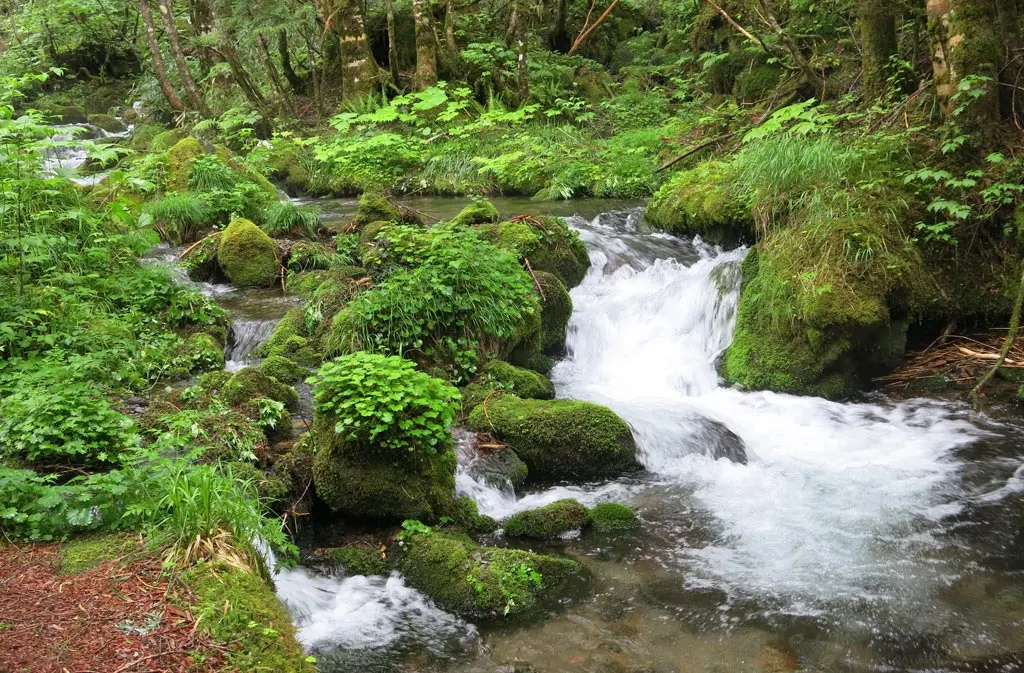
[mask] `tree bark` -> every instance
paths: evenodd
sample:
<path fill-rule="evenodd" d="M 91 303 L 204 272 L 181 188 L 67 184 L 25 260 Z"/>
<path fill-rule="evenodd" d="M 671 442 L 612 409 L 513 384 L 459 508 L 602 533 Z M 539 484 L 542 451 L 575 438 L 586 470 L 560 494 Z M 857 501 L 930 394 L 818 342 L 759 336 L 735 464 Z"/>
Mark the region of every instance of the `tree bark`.
<path fill-rule="evenodd" d="M 283 73 L 294 93 L 301 94 L 305 88 L 303 80 L 298 75 L 292 65 L 288 38 L 286 30 L 283 29 L 278 32 L 278 47 Z"/>
<path fill-rule="evenodd" d="M 172 111 L 181 113 L 185 108 L 169 80 L 156 35 L 149 0 L 140 0 L 140 11 L 144 25 L 148 43 L 152 57 L 154 74 L 157 78 L 160 88 Z"/>
<path fill-rule="evenodd" d="M 342 97 L 346 100 L 365 96 L 373 92 L 380 75 L 380 70 L 372 55 L 366 33 L 364 20 L 358 0 L 340 0 L 331 19 L 337 24 L 340 40 L 340 50 L 342 73 Z"/>
<path fill-rule="evenodd" d="M 389 69 L 392 82 L 395 86 L 398 86 L 400 73 L 399 68 L 399 55 L 397 45 L 394 6 L 394 0 L 386 0 L 386 13 L 387 31 L 389 50 Z"/>
<path fill-rule="evenodd" d="M 172 0 L 157 0 L 159 10 L 162 16 L 170 47 L 189 102 L 203 117 L 210 117 L 211 113 L 199 92 L 195 82 L 191 74 L 181 46 L 175 18 L 172 9 Z"/>
<path fill-rule="evenodd" d="M 562 53 L 566 53 L 572 44 L 572 39 L 568 29 L 569 5 L 569 0 L 555 0 L 556 5 L 549 40 L 552 50 Z"/>
<path fill-rule="evenodd" d="M 248 101 L 258 109 L 268 113 L 266 100 L 262 93 L 252 80 L 245 68 L 235 47 L 237 41 L 232 24 L 233 18 L 233 8 L 231 0 L 223 0 L 215 6 L 215 29 L 218 49 L 228 63 L 237 84 Z"/>
<path fill-rule="evenodd" d="M 891 0 L 859 0 L 859 24 L 862 46 L 862 65 L 866 90 L 869 95 L 877 95 L 885 91 L 889 74 L 890 61 L 898 52 L 898 44 L 895 6 Z"/>
<path fill-rule="evenodd" d="M 514 0 L 513 8 L 508 31 L 508 38 L 517 55 L 517 93 L 520 104 L 525 104 L 530 95 L 530 88 L 528 62 L 527 35 L 528 5 L 527 0 Z"/>
<path fill-rule="evenodd" d="M 437 83 L 437 47 L 433 11 L 430 0 L 412 0 L 412 8 L 415 28 L 416 48 L 416 73 L 414 81 L 414 85 L 417 90 L 423 90 Z"/>
<path fill-rule="evenodd" d="M 459 58 L 459 50 L 456 39 L 455 32 L 455 27 L 456 15 L 454 5 L 454 0 L 446 0 L 446 6 L 444 30 L 446 48 L 451 65 L 457 63 Z"/>

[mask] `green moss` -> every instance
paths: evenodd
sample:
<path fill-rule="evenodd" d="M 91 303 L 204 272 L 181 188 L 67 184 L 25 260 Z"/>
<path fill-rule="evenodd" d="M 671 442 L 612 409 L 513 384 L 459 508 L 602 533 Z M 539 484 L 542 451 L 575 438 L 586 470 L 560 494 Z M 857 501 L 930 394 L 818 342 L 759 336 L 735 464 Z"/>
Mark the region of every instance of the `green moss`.
<path fill-rule="evenodd" d="M 88 117 L 86 111 L 81 107 L 68 105 L 52 106 L 49 113 L 51 116 L 60 117 L 60 124 L 82 124 L 88 122 Z"/>
<path fill-rule="evenodd" d="M 468 205 L 455 217 L 450 221 L 454 224 L 462 226 L 469 226 L 490 223 L 496 223 L 500 221 L 500 214 L 494 205 L 488 201 L 478 201 Z"/>
<path fill-rule="evenodd" d="M 505 389 L 522 398 L 543 399 L 554 399 L 554 387 L 550 380 L 543 376 L 527 369 L 520 368 L 499 360 L 494 360 L 486 364 L 481 373 L 481 378 L 485 385 L 489 385 L 493 389 Z"/>
<path fill-rule="evenodd" d="M 260 397 L 266 397 L 284 403 L 288 409 L 294 410 L 298 408 L 298 395 L 295 389 L 269 376 L 260 370 L 252 367 L 247 367 L 236 372 L 224 383 L 221 393 L 224 400 L 232 406 L 242 404 Z"/>
<path fill-rule="evenodd" d="M 463 496 L 456 499 L 452 507 L 450 515 L 456 525 L 462 530 L 469 533 L 490 533 L 498 528 L 498 523 L 491 517 L 480 514 L 476 503 L 472 498 Z"/>
<path fill-rule="evenodd" d="M 260 349 L 264 356 L 277 355 L 291 356 L 295 347 L 303 347 L 308 346 L 307 335 L 305 328 L 305 312 L 300 306 L 289 310 L 276 326 L 270 337 Z M 303 339 L 302 341 L 290 341 L 294 336 Z"/>
<path fill-rule="evenodd" d="M 255 485 L 257 493 L 269 506 L 274 507 L 282 503 L 287 503 L 292 490 L 288 482 L 276 475 L 260 469 L 250 462 L 238 461 L 229 461 L 224 464 L 237 479 L 250 482 Z"/>
<path fill-rule="evenodd" d="M 127 130 L 124 124 L 114 117 L 108 114 L 90 114 L 87 119 L 88 123 L 110 133 L 121 133 Z"/>
<path fill-rule="evenodd" d="M 521 366 L 546 376 L 549 375 L 555 364 L 554 360 L 548 356 L 541 353 L 534 353 L 525 359 L 520 361 Z"/>
<path fill-rule="evenodd" d="M 546 481 L 594 479 L 619 476 L 624 472 L 637 468 L 635 443 L 629 425 L 609 409 L 592 403 L 570 400 L 522 400 L 509 394 L 488 402 L 486 413 L 481 405 L 470 414 L 469 422 L 474 430 L 488 432 L 508 444 L 528 466 L 531 480 Z"/>
<path fill-rule="evenodd" d="M 198 158 L 206 153 L 198 139 L 191 137 L 185 137 L 176 143 L 169 151 L 167 164 L 168 168 L 166 187 L 166 191 L 174 191 L 183 192 L 189 190 L 189 174 L 193 165 Z"/>
<path fill-rule="evenodd" d="M 277 258 L 277 246 L 271 238 L 251 221 L 239 218 L 232 221 L 228 228 L 221 233 L 218 249 L 218 263 L 225 274 L 237 287 L 248 287 L 270 285 L 278 276 L 280 267 Z"/>
<path fill-rule="evenodd" d="M 164 132 L 163 127 L 152 124 L 141 124 L 134 127 L 129 140 L 129 144 L 131 148 L 137 151 L 145 151 L 149 149 L 157 136 Z"/>
<path fill-rule="evenodd" d="M 150 145 L 150 150 L 156 152 L 160 152 L 169 150 L 181 141 L 185 139 L 187 135 L 185 131 L 181 129 L 173 129 L 159 133 L 153 137 L 152 143 Z"/>
<path fill-rule="evenodd" d="M 260 370 L 265 374 L 284 383 L 294 383 L 302 379 L 307 374 L 308 370 L 289 359 L 281 355 L 270 355 L 261 362 Z"/>
<path fill-rule="evenodd" d="M 377 548 L 370 546 L 363 546 L 349 545 L 330 550 L 329 556 L 333 564 L 341 567 L 346 575 L 382 575 L 389 571 L 389 563 Z"/>
<path fill-rule="evenodd" d="M 534 274 L 543 293 L 541 319 L 541 350 L 545 353 L 559 355 L 564 352 L 568 325 L 573 309 L 573 304 L 569 292 L 559 278 L 553 274 L 543 271 L 539 271 Z"/>
<path fill-rule="evenodd" d="M 127 554 L 136 550 L 138 546 L 138 539 L 130 535 L 102 533 L 82 536 L 61 545 L 59 554 L 60 560 L 60 573 L 65 574 L 76 574 L 97 567 L 108 561 L 122 558 Z"/>
<path fill-rule="evenodd" d="M 579 235 L 568 227 L 562 218 L 548 217 L 535 218 L 531 217 L 514 222 L 477 225 L 482 237 L 502 249 L 517 255 L 523 261 L 528 259 L 534 271 L 547 271 L 559 277 L 567 288 L 573 288 L 582 281 L 590 265 L 589 255 Z"/>
<path fill-rule="evenodd" d="M 210 334 L 203 332 L 198 332 L 189 336 L 185 343 L 186 354 L 192 364 L 191 373 L 199 373 L 220 370 L 224 368 L 224 353 L 222 345 Z"/>
<path fill-rule="evenodd" d="M 694 168 L 676 174 L 656 192 L 647 205 L 646 220 L 656 227 L 669 232 L 682 235 L 699 235 L 705 240 L 714 244 L 730 244 L 754 239 L 754 225 L 751 207 L 735 185 L 731 164 L 718 161 L 707 161 Z"/>
<path fill-rule="evenodd" d="M 632 509 L 619 503 L 605 502 L 597 505 L 590 510 L 590 516 L 593 529 L 599 532 L 612 532 L 635 529 L 641 527 L 641 522 Z"/>
<path fill-rule="evenodd" d="M 231 569 L 225 566 L 204 563 L 185 574 L 185 581 L 191 586 L 194 599 L 192 610 L 200 626 L 208 631 L 212 640 L 225 648 L 226 670 L 249 671 L 272 671 L 276 673 L 315 673 L 315 665 L 306 661 L 306 655 L 295 637 L 295 631 L 288 613 L 275 595 L 273 586 L 258 576 Z"/>
<path fill-rule="evenodd" d="M 365 192 L 360 198 L 356 215 L 354 221 L 361 226 L 380 221 L 393 222 L 399 221 L 400 215 L 398 208 L 389 200 L 387 196 L 379 192 Z"/>
<path fill-rule="evenodd" d="M 755 103 L 760 101 L 774 89 L 778 83 L 782 72 L 780 68 L 768 65 L 756 65 L 752 64 L 737 75 L 733 89 L 733 95 L 739 103 Z"/>
<path fill-rule="evenodd" d="M 399 553 L 398 566 L 407 582 L 432 598 L 443 608 L 469 619 L 528 617 L 566 597 L 583 577 L 583 568 L 575 561 L 513 549 L 479 547 L 466 537 L 434 532 L 428 535 L 415 535 L 403 542 L 403 550 Z"/>
<path fill-rule="evenodd" d="M 585 529 L 590 523 L 590 515 L 587 508 L 574 499 L 564 499 L 539 508 L 518 513 L 507 520 L 503 526 L 507 537 L 524 537 L 545 540 L 555 539 L 568 532 Z"/>
<path fill-rule="evenodd" d="M 410 452 L 394 457 L 385 457 L 354 442 L 347 442 L 335 431 L 336 417 L 318 412 L 314 420 L 313 436 L 316 447 L 313 474 L 317 495 L 335 512 L 356 520 L 376 522 L 400 522 L 407 519 L 434 522 L 452 513 L 455 499 L 455 473 L 457 461 L 451 445 L 438 447 L 437 453 L 432 455 L 421 452 Z"/>

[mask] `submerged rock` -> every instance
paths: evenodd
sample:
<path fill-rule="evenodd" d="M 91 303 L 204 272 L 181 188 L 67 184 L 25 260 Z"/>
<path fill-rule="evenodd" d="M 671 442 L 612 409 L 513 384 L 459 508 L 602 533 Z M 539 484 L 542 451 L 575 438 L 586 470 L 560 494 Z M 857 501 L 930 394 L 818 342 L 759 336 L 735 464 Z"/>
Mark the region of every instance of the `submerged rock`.
<path fill-rule="evenodd" d="M 745 445 L 742 439 L 723 424 L 706 418 L 701 418 L 698 424 L 698 429 L 694 432 L 694 437 L 699 444 L 704 454 L 714 459 L 726 459 L 732 462 L 744 465 L 748 463 L 748 458 Z"/>
<path fill-rule="evenodd" d="M 445 609 L 468 619 L 527 617 L 533 615 L 545 605 L 554 604 L 572 593 L 576 585 L 584 580 L 583 567 L 576 561 L 519 550 L 478 546 L 467 537 L 434 531 L 428 534 L 415 534 L 404 537 L 397 565 L 408 583 L 429 596 Z"/>
<path fill-rule="evenodd" d="M 245 219 L 237 218 L 221 233 L 217 256 L 218 264 L 228 278 L 238 287 L 264 286 L 273 283 L 278 276 L 280 268 L 277 257 L 277 247 L 273 240 L 254 223 Z"/>
<path fill-rule="evenodd" d="M 470 427 L 481 432 L 488 432 L 509 445 L 527 465 L 532 481 L 583 480 L 615 477 L 639 468 L 636 459 L 636 445 L 629 425 L 608 408 L 587 402 L 571 400 L 523 400 L 511 395 L 505 395 L 488 401 L 486 412 L 481 404 L 469 416 Z"/>

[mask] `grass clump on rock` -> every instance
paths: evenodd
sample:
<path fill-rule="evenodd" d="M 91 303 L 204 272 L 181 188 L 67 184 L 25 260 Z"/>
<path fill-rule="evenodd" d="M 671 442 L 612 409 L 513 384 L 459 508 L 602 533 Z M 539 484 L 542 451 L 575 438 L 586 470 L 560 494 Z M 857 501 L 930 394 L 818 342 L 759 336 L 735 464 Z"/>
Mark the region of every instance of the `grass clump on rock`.
<path fill-rule="evenodd" d="M 221 395 L 225 402 L 233 406 L 245 403 L 260 397 L 265 397 L 283 403 L 288 409 L 296 409 L 298 404 L 298 395 L 294 388 L 276 379 L 269 376 L 264 372 L 253 367 L 246 367 L 231 375 L 221 390 Z"/>
<path fill-rule="evenodd" d="M 271 238 L 251 221 L 239 218 L 231 222 L 227 229 L 221 233 L 217 257 L 218 263 L 226 276 L 238 287 L 264 286 L 273 283 L 279 273 L 280 268 L 277 257 L 277 246 Z"/>
<path fill-rule="evenodd" d="M 453 512 L 456 461 L 449 429 L 455 415 L 459 391 L 442 381 L 416 370 L 415 364 L 399 357 L 360 352 L 324 364 L 316 377 L 314 432 L 316 448 L 313 477 L 319 497 L 335 511 L 355 519 L 385 521 L 412 519 L 431 521 Z"/>
<path fill-rule="evenodd" d="M 497 439 L 507 443 L 528 466 L 531 481 L 583 480 L 615 477 L 638 468 L 636 460 L 636 445 L 629 425 L 608 408 L 587 402 L 571 400 L 526 400 L 510 395 L 491 399 L 474 409 L 469 417 L 469 424 L 476 431 L 492 433 Z"/>
<path fill-rule="evenodd" d="M 733 244 L 754 238 L 754 222 L 751 208 L 732 175 L 736 172 L 729 163 L 718 161 L 707 161 L 692 169 L 678 173 L 658 190 L 647 206 L 646 220 L 658 228 L 680 235 L 699 235 L 706 241 L 716 244 Z"/>

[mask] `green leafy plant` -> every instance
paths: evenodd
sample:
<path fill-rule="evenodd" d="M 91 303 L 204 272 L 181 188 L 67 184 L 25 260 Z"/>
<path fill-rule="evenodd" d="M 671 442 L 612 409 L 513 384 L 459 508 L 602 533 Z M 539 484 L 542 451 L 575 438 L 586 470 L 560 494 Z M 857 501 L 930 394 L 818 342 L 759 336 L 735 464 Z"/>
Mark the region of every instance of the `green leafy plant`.
<path fill-rule="evenodd" d="M 391 452 L 407 451 L 434 454 L 450 443 L 450 426 L 454 419 L 459 397 L 458 390 L 443 381 L 416 370 L 415 364 L 399 357 L 363 352 L 357 352 L 324 364 L 311 382 L 315 384 L 315 402 L 317 411 L 337 417 L 335 432 L 372 450 Z"/>

